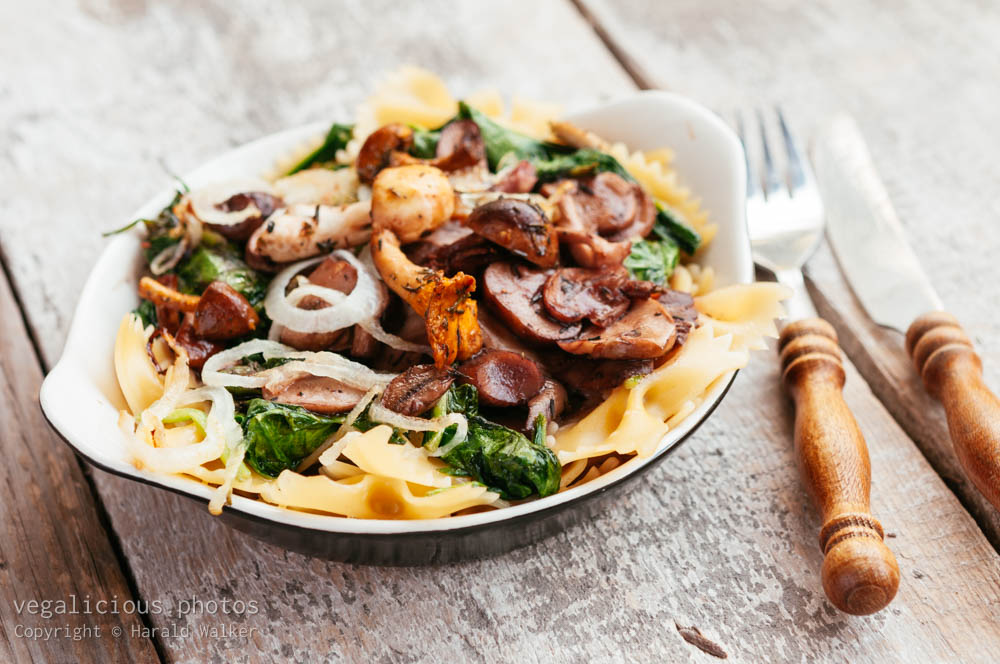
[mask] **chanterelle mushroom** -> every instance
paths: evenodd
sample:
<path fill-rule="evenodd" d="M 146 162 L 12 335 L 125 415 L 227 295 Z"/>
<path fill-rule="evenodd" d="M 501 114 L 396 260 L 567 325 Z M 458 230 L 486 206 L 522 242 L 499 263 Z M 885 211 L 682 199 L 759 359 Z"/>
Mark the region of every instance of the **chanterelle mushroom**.
<path fill-rule="evenodd" d="M 475 278 L 460 272 L 449 278 L 440 271 L 418 266 L 410 261 L 400 248 L 400 242 L 391 229 L 378 226 L 371 239 L 371 248 L 374 264 L 387 285 L 424 318 L 428 336 L 436 366 L 442 368 L 450 366 L 454 361 L 468 359 L 482 348 L 482 337 L 478 322 L 477 302 L 470 297 L 475 289 Z"/>

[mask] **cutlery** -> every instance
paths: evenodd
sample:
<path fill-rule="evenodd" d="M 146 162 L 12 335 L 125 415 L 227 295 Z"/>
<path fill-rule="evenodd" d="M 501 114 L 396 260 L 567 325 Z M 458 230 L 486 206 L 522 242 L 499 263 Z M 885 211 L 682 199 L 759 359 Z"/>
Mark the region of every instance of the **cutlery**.
<path fill-rule="evenodd" d="M 864 437 L 842 395 L 845 376 L 836 334 L 831 325 L 817 316 L 804 284 L 802 267 L 821 242 L 824 222 L 823 203 L 810 168 L 788 128 L 780 109 L 775 110 L 787 164 L 784 176 L 779 176 L 776 164 L 777 153 L 769 140 L 764 116 L 759 110 L 755 115 L 762 167 L 753 169 L 747 150 L 747 134 L 742 115 L 737 118 L 737 129 L 747 157 L 747 220 L 755 263 L 773 272 L 778 281 L 794 291 L 787 305 L 790 321 L 780 334 L 779 345 L 783 381 L 795 404 L 795 447 L 800 473 L 822 515 L 819 543 L 824 555 L 821 577 L 824 589 L 832 604 L 846 613 L 861 615 L 874 613 L 888 605 L 898 589 L 899 572 L 896 560 L 883 541 L 883 528 L 870 512 L 870 462 Z"/>
<path fill-rule="evenodd" d="M 955 317 L 941 310 L 943 305 L 906 241 L 902 226 L 882 185 L 858 127 L 849 116 L 838 116 L 818 141 L 813 155 L 820 189 L 828 203 L 829 239 L 843 271 L 869 316 L 878 324 L 905 333 L 905 346 L 928 392 L 943 404 L 956 456 L 979 491 L 1000 510 L 1000 401 L 983 382 L 981 359 Z"/>

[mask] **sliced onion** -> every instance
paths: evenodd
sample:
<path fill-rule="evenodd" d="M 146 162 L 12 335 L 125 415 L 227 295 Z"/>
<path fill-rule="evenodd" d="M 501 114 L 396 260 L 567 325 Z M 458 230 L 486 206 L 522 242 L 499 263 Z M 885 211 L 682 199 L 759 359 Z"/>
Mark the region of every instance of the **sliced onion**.
<path fill-rule="evenodd" d="M 366 390 L 376 386 L 385 387 L 396 374 L 376 372 L 364 365 L 353 361 L 335 353 L 324 351 L 320 352 L 300 351 L 270 340 L 257 339 L 246 342 L 212 356 L 204 365 L 202 371 L 202 382 L 208 385 L 220 386 L 256 388 L 286 380 L 293 373 L 308 373 L 312 375 L 329 377 L 345 384 Z M 246 357 L 260 352 L 265 359 L 280 358 L 289 358 L 293 361 L 252 376 L 244 376 L 223 372 L 224 368 L 231 366 Z"/>
<path fill-rule="evenodd" d="M 177 265 L 187 249 L 187 238 L 185 237 L 177 243 L 164 249 L 154 257 L 150 264 L 150 270 L 154 276 L 159 276 L 165 273 Z"/>
<path fill-rule="evenodd" d="M 230 450 L 223 473 L 223 480 L 213 493 L 208 506 L 209 512 L 214 515 L 219 515 L 228 500 L 244 460 L 247 448 L 245 443 L 241 438 Z"/>
<path fill-rule="evenodd" d="M 255 178 L 240 178 L 207 186 L 191 192 L 186 196 L 194 215 L 204 223 L 227 226 L 238 224 L 246 220 L 260 215 L 261 211 L 252 201 L 242 210 L 228 212 L 217 207 L 237 194 L 259 192 L 273 194 L 273 188 L 268 182 Z"/>
<path fill-rule="evenodd" d="M 466 439 L 468 431 L 468 423 L 466 417 L 460 413 L 451 413 L 444 416 L 432 419 L 427 419 L 402 415 L 383 406 L 379 403 L 373 403 L 369 409 L 368 415 L 373 421 L 386 424 L 407 431 L 421 431 L 440 432 L 452 425 L 457 425 L 456 435 L 445 447 L 449 450 Z M 429 455 L 432 456 L 440 456 L 448 451 L 440 448 Z"/>
<path fill-rule="evenodd" d="M 385 331 L 378 320 L 374 319 L 368 321 L 364 321 L 358 324 L 363 329 L 380 342 L 396 350 L 411 352 L 417 352 L 427 354 L 431 354 L 431 349 L 429 345 L 411 342 L 398 336 Z"/>
<path fill-rule="evenodd" d="M 378 314 L 382 301 L 378 285 L 373 276 L 349 251 L 337 250 L 330 255 L 349 263 L 357 270 L 357 282 L 351 293 L 346 296 L 339 291 L 312 284 L 295 287 L 295 291 L 301 291 L 298 295 L 312 294 L 330 303 L 328 307 L 312 310 L 300 309 L 291 302 L 286 294 L 286 287 L 300 271 L 325 259 L 325 255 L 297 262 L 281 271 L 271 282 L 265 302 L 265 309 L 270 319 L 292 330 L 305 333 L 330 332 L 342 329 L 373 318 Z"/>

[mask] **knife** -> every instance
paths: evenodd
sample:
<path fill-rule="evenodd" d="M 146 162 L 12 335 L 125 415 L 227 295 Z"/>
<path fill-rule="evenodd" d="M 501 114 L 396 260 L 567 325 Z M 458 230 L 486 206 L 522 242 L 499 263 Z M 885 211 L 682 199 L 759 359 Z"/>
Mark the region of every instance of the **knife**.
<path fill-rule="evenodd" d="M 875 168 L 857 124 L 848 116 L 837 116 L 815 144 L 813 152 L 814 170 L 826 209 L 828 239 L 853 290 L 874 322 L 905 333 L 905 346 L 928 392 L 943 405 L 955 452 L 967 475 L 993 506 L 1000 510 L 1000 401 L 983 382 L 981 361 L 972 343 L 955 318 L 942 310 L 942 303 L 904 237 L 904 231 Z"/>

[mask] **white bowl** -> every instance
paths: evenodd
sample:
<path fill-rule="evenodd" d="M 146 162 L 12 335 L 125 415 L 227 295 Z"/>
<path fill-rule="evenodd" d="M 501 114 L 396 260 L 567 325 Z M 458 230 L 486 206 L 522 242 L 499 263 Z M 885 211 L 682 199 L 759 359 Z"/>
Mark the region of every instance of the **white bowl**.
<path fill-rule="evenodd" d="M 284 545 L 336 558 L 378 562 L 422 562 L 491 554 L 523 544 L 576 519 L 560 513 L 572 503 L 583 503 L 649 468 L 689 435 L 717 405 L 731 382 L 732 375 L 719 382 L 695 412 L 667 434 L 653 456 L 615 470 L 575 489 L 505 509 L 449 518 L 418 521 L 397 521 L 352 519 L 293 511 L 236 495 L 224 512 L 237 527 L 280 541 Z M 136 282 L 143 265 L 140 255 L 141 231 L 114 236 L 100 257 L 83 288 L 62 357 L 43 382 L 40 395 L 41 406 L 52 427 L 86 460 L 113 473 L 177 492 L 207 502 L 211 488 L 191 479 L 138 470 L 131 464 L 116 420 L 125 403 L 117 386 L 112 360 L 115 335 L 122 316 L 137 306 Z M 675 151 L 675 165 L 683 180 L 700 198 L 720 230 L 700 260 L 714 269 L 718 285 L 752 282 L 753 269 L 744 215 L 745 165 L 742 148 L 734 133 L 712 112 L 684 97 L 664 92 L 643 92 L 572 115 L 568 119 L 612 141 L 622 141 L 633 150 L 669 147 Z M 182 176 L 191 188 L 242 175 L 254 176 L 269 172 L 275 161 L 328 128 L 324 122 L 278 133 L 237 148 Z M 173 197 L 174 189 L 167 189 L 123 220 L 154 217 Z M 442 548 L 441 540 L 455 543 Z"/>

